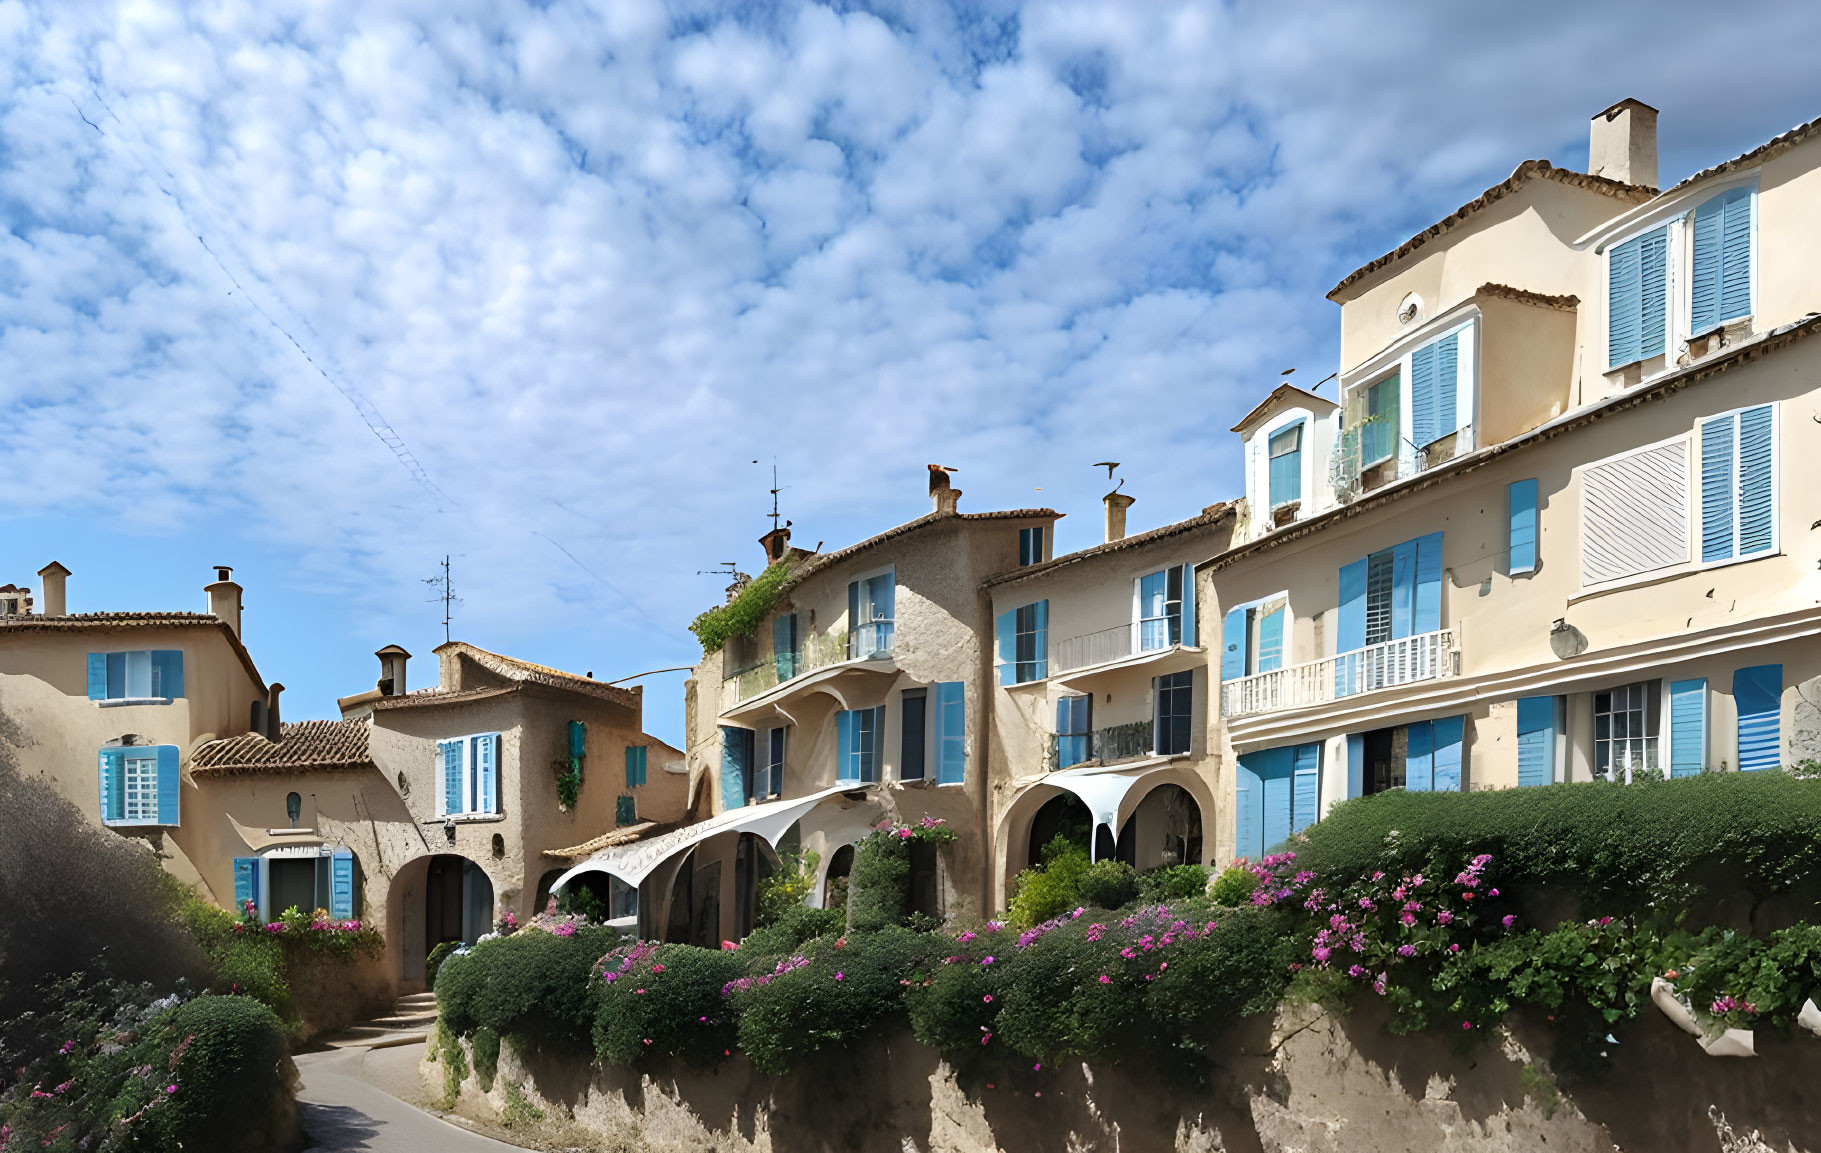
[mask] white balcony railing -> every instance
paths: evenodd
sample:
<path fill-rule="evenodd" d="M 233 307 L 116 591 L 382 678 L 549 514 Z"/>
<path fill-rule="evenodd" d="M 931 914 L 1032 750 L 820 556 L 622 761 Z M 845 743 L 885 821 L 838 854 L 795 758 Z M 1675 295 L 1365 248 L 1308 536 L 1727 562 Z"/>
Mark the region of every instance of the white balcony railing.
<path fill-rule="evenodd" d="M 1127 623 L 1110 628 L 1062 640 L 1052 645 L 1049 656 L 1050 674 L 1055 674 L 1123 659 L 1132 654 L 1132 625 Z"/>
<path fill-rule="evenodd" d="M 1236 717 L 1321 704 L 1341 698 L 1428 680 L 1451 677 L 1459 674 L 1459 652 L 1452 628 L 1385 642 L 1317 661 L 1264 672 L 1222 683 L 1222 715 Z"/>

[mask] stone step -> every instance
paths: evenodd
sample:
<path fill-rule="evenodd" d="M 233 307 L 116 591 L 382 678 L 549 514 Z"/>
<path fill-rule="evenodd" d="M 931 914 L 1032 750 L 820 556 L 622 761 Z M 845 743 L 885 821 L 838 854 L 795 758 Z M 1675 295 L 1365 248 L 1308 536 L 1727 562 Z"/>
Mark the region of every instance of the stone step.
<path fill-rule="evenodd" d="M 393 1030 L 405 1028 L 424 1028 L 436 1021 L 437 1013 L 423 1013 L 397 1014 L 364 1022 L 362 1027 L 372 1027 Z"/>

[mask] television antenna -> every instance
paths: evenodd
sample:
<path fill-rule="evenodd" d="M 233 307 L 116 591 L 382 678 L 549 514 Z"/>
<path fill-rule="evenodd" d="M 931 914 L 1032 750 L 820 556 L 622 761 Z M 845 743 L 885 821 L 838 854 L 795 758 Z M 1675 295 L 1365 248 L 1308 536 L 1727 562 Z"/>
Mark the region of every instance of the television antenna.
<path fill-rule="evenodd" d="M 423 578 L 423 583 L 439 590 L 438 595 L 430 598 L 432 603 L 438 600 L 442 601 L 444 614 L 442 619 L 445 629 L 445 643 L 451 640 L 452 605 L 462 603 L 461 598 L 454 593 L 451 576 L 451 557 L 446 554 L 441 566 L 443 571 L 439 577 Z"/>

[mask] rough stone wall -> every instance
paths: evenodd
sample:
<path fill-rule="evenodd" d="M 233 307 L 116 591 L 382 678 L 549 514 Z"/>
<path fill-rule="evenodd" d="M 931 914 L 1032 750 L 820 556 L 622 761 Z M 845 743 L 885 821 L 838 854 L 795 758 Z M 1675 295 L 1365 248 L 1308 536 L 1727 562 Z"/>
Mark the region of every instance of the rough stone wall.
<path fill-rule="evenodd" d="M 821 1054 L 781 1079 L 759 1076 L 737 1056 L 715 1070 L 590 1068 L 581 1059 L 504 1045 L 491 1093 L 466 1081 L 456 1111 L 497 1124 L 512 1092 L 545 1112 L 533 1138 L 643 1153 L 710 1150 L 734 1153 L 1075 1153 L 1086 1150 L 1277 1153 L 1327 1153 L 1418 1150 L 1428 1153 L 1612 1153 L 1814 1153 L 1821 1150 L 1821 1041 L 1758 1033 L 1758 1059 L 1714 1059 L 1655 1013 L 1628 1032 L 1609 1073 L 1595 1083 L 1563 1089 L 1547 1071 L 1546 1044 L 1517 1032 L 1468 1048 L 1453 1038 L 1391 1036 L 1373 1005 L 1342 1017 L 1304 1008 L 1241 1026 L 1216 1041 L 1214 1072 L 1203 1086 L 1156 1066 L 1093 1067 L 1071 1061 L 1056 1068 L 958 1072 L 902 1031 L 886 1032 L 862 1048 Z M 443 1068 L 425 1064 L 425 1084 L 440 1096 Z"/>
<path fill-rule="evenodd" d="M 335 1032 L 361 1022 L 390 1014 L 396 999 L 396 983 L 383 957 L 358 956 L 344 959 L 297 947 L 287 949 L 287 975 L 293 1003 L 299 1014 L 303 1042 Z"/>

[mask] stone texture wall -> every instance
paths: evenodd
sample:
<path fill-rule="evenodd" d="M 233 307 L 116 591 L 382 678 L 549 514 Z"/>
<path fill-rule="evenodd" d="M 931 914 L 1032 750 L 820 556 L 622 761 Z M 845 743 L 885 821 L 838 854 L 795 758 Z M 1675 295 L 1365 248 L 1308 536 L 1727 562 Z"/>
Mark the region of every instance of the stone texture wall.
<path fill-rule="evenodd" d="M 1373 1004 L 1342 1017 L 1304 1008 L 1240 1027 L 1215 1042 L 1216 1067 L 1205 1085 L 1156 1066 L 1091 1067 L 1071 1061 L 1056 1068 L 958 1072 L 900 1029 L 857 1049 L 823 1054 L 781 1078 L 761 1077 L 737 1056 L 715 1070 L 591 1068 L 575 1058 L 504 1046 L 490 1093 L 469 1077 L 455 1109 L 479 1121 L 501 1124 L 512 1096 L 537 1106 L 546 1119 L 514 1126 L 536 1141 L 647 1153 L 711 1150 L 738 1153 L 1072 1153 L 1089 1150 L 1194 1153 L 1352 1153 L 1417 1150 L 1427 1153 L 1612 1153 L 1816 1153 L 1821 1143 L 1821 1042 L 1805 1036 L 1785 1039 L 1760 1029 L 1757 1059 L 1714 1059 L 1654 1012 L 1629 1031 L 1607 1077 L 1575 1089 L 1562 1089 L 1548 1073 L 1543 1042 L 1527 1049 L 1523 1030 L 1467 1049 L 1451 1038 L 1391 1036 Z M 431 1096 L 443 1092 L 443 1066 L 429 1062 L 422 1067 Z"/>
<path fill-rule="evenodd" d="M 345 959 L 300 947 L 287 947 L 287 973 L 293 1004 L 299 1014 L 303 1042 L 329 1034 L 370 1019 L 390 1015 L 396 1000 L 397 986 L 383 955 L 377 958 L 360 955 Z"/>

